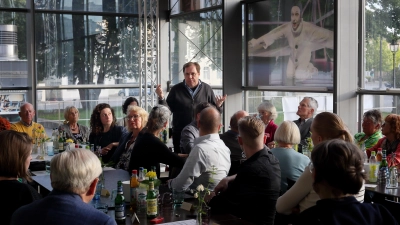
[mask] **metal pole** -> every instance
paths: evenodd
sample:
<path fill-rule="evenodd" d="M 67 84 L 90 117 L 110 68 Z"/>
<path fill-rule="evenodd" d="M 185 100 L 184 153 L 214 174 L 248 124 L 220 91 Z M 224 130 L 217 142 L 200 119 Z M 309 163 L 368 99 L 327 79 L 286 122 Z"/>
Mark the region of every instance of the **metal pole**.
<path fill-rule="evenodd" d="M 395 53 L 397 52 L 393 52 L 393 88 L 396 88 L 395 81 Z"/>

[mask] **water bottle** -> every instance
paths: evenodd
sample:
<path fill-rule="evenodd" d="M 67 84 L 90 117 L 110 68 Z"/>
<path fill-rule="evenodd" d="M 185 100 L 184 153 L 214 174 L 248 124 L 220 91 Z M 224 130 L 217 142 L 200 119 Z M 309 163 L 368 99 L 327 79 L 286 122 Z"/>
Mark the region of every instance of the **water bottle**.
<path fill-rule="evenodd" d="M 377 181 L 378 170 L 378 166 L 376 162 L 376 152 L 374 151 L 372 151 L 371 154 L 369 161 L 369 178 L 368 180 L 373 183 Z"/>
<path fill-rule="evenodd" d="M 382 150 L 382 160 L 379 165 L 379 169 L 378 173 L 377 182 L 378 184 L 383 186 L 387 186 L 389 182 L 389 175 L 388 164 L 386 158 L 386 150 Z"/>

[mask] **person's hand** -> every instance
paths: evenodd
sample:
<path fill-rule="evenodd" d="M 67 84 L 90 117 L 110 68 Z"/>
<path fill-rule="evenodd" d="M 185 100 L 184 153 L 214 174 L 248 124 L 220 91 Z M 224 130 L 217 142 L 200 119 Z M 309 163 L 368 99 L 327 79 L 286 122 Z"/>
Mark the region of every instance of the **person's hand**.
<path fill-rule="evenodd" d="M 115 146 L 113 145 L 115 144 L 111 143 L 105 147 L 101 149 L 101 154 L 103 155 L 107 155 L 108 154 L 108 150 L 109 151 Z"/>
<path fill-rule="evenodd" d="M 226 177 L 222 179 L 214 189 L 214 193 L 217 193 L 225 191 L 228 187 L 229 181 L 228 177 Z"/>
<path fill-rule="evenodd" d="M 216 105 L 219 107 L 221 107 L 225 100 L 226 100 L 227 96 L 226 94 L 223 96 L 221 96 L 217 95 L 216 98 Z"/>
<path fill-rule="evenodd" d="M 267 142 L 267 147 L 271 149 L 275 148 L 275 143 L 276 142 L 272 141 L 268 143 Z"/>
<path fill-rule="evenodd" d="M 156 90 L 157 91 L 155 91 L 159 99 L 163 99 L 164 98 L 163 91 L 160 84 L 158 86 L 157 84 Z"/>

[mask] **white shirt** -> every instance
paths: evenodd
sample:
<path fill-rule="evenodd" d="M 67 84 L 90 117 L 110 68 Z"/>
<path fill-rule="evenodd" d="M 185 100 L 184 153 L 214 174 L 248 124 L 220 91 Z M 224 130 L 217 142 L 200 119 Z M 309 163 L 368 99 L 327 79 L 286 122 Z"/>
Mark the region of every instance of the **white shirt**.
<path fill-rule="evenodd" d="M 219 137 L 218 133 L 205 135 L 195 139 L 194 146 L 187 159 L 179 175 L 169 183 L 170 188 L 178 189 L 180 190 L 195 189 L 200 184 L 207 188 L 208 187 L 211 191 L 220 181 L 220 180 L 227 176 L 229 170 L 231 165 L 230 158 L 230 150 Z M 214 181 L 209 184 L 210 178 Z M 214 167 L 214 174 L 212 174 L 213 168 Z"/>

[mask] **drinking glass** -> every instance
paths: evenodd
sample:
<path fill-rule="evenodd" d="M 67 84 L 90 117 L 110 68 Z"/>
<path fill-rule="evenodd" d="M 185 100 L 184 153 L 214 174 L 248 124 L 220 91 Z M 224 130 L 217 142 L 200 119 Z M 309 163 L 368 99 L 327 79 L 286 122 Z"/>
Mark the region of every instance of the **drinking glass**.
<path fill-rule="evenodd" d="M 108 205 L 105 203 L 100 202 L 96 202 L 94 206 L 95 208 L 105 213 L 106 215 L 108 212 Z"/>
<path fill-rule="evenodd" d="M 174 206 L 179 206 L 183 203 L 185 194 L 185 191 L 181 189 L 175 189 L 174 187 L 173 192 L 173 200 Z"/>
<path fill-rule="evenodd" d="M 47 173 L 50 173 L 50 165 L 51 161 L 47 161 L 49 160 L 45 161 L 45 169 Z"/>

